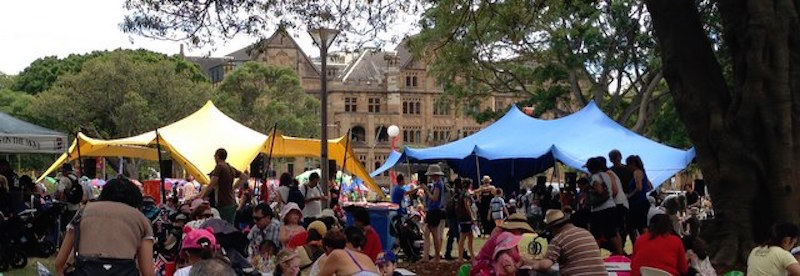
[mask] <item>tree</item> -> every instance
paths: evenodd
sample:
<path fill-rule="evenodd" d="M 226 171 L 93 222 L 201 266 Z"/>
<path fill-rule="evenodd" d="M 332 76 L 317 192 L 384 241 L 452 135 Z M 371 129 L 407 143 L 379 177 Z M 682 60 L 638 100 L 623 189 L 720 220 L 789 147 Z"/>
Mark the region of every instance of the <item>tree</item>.
<path fill-rule="evenodd" d="M 192 80 L 200 80 L 205 78 L 201 70 L 194 64 L 179 57 L 167 57 L 166 55 L 145 50 L 132 50 L 118 49 L 113 51 L 96 51 L 86 54 L 72 54 L 62 59 L 55 56 L 49 56 L 37 59 L 28 66 L 15 78 L 14 82 L 13 89 L 19 91 L 24 91 L 31 94 L 37 94 L 50 88 L 60 76 L 70 73 L 79 73 L 83 67 L 83 64 L 89 60 L 116 52 L 123 52 L 128 54 L 132 59 L 136 60 L 152 62 L 167 59 L 171 60 L 175 62 L 174 67 L 176 71 L 190 70 Z"/>
<path fill-rule="evenodd" d="M 145 60 L 137 58 L 137 52 L 116 51 L 84 62 L 79 72 L 67 73 L 59 77 L 51 88 L 37 95 L 30 107 L 30 112 L 35 119 L 44 125 L 70 133 L 81 131 L 92 137 L 105 138 L 117 138 L 130 136 L 154 130 L 159 127 L 182 118 L 201 107 L 211 96 L 212 88 L 208 82 L 194 80 L 192 70 L 175 70 L 179 63 L 167 57 L 155 60 Z M 133 175 L 137 175 L 135 166 L 128 166 Z"/>
<path fill-rule="evenodd" d="M 12 86 L 14 82 L 15 77 L 13 76 L 7 75 L 2 72 L 0 72 L 0 89 L 10 89 Z"/>
<path fill-rule="evenodd" d="M 304 137 L 319 137 L 319 109 L 320 105 L 319 100 L 304 92 L 297 76 L 292 70 L 286 68 L 264 64 L 257 62 L 247 62 L 226 76 L 219 88 L 219 92 L 215 95 L 216 101 L 225 112 L 234 116 L 236 120 L 262 133 L 268 133 L 275 124 L 282 134 Z"/>
<path fill-rule="evenodd" d="M 569 114 L 593 100 L 619 122 L 629 123 L 635 131 L 644 130 L 647 123 L 659 110 L 650 108 L 663 106 L 668 94 L 659 70 L 659 60 L 653 49 L 654 41 L 648 28 L 649 20 L 643 3 L 631 0 L 588 1 L 527 1 L 523 0 L 501 1 L 485 1 L 447 0 L 437 2 L 422 15 L 422 32 L 411 39 L 410 44 L 416 56 L 430 63 L 430 72 L 445 88 L 445 95 L 454 101 L 471 101 L 489 96 L 493 93 L 512 93 L 524 99 L 521 104 L 534 105 L 537 115 L 548 112 L 561 116 Z M 493 119 L 503 114 L 473 114 L 479 119 Z"/>
<path fill-rule="evenodd" d="M 796 31 L 800 26 L 800 6 L 794 1 L 753 1 L 739 0 L 713 1 L 711 5 L 721 17 L 721 36 L 709 35 L 707 18 L 702 16 L 703 9 L 694 0 L 646 0 L 663 62 L 663 73 L 669 87 L 679 114 L 697 151 L 697 160 L 712 194 L 716 217 L 714 227 L 705 231 L 713 235 L 718 246 L 713 261 L 728 264 L 744 260 L 755 241 L 766 236 L 772 224 L 778 222 L 800 222 L 800 199 L 797 194 L 800 184 L 800 115 L 800 34 Z M 716 47 L 714 41 L 721 41 L 723 47 Z"/>
<path fill-rule="evenodd" d="M 219 0 L 197 1 L 172 1 L 126 0 L 125 7 L 129 12 L 121 25 L 123 31 L 159 39 L 188 41 L 193 45 L 214 44 L 218 38 L 228 39 L 242 33 L 258 37 L 264 37 L 279 24 L 290 29 L 306 30 L 318 27 L 335 28 L 342 31 L 336 42 L 341 45 L 349 45 L 360 47 L 367 43 L 379 48 L 385 40 L 395 41 L 399 35 L 381 36 L 399 20 L 408 20 L 409 13 L 416 13 L 422 6 L 423 1 L 400 1 L 388 0 L 366 1 L 289 0 L 280 1 L 264 0 L 247 0 L 227 1 Z"/>

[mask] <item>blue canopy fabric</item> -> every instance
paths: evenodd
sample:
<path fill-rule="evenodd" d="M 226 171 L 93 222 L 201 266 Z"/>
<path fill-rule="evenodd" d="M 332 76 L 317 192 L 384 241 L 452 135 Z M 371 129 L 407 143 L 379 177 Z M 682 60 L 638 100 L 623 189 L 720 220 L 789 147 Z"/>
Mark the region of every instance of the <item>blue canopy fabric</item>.
<path fill-rule="evenodd" d="M 654 186 L 659 185 L 686 167 L 694 159 L 695 153 L 694 149 L 682 150 L 663 145 L 640 135 L 620 125 L 601 111 L 594 102 L 590 102 L 587 106 L 575 113 L 555 120 L 543 120 L 530 117 L 514 106 L 499 120 L 475 134 L 447 144 L 429 148 L 412 148 L 406 147 L 403 153 L 392 152 L 383 165 L 371 174 L 373 177 L 391 168 L 396 164 L 402 162 L 430 163 L 445 162 L 459 175 L 477 180 L 483 175 L 491 176 L 494 184 L 508 191 L 518 190 L 520 180 L 536 175 L 553 166 L 556 159 L 570 167 L 584 171 L 583 165 L 589 158 L 597 156 L 606 156 L 611 149 L 618 149 L 624 158 L 629 155 L 639 155 L 643 161 L 647 174 Z"/>

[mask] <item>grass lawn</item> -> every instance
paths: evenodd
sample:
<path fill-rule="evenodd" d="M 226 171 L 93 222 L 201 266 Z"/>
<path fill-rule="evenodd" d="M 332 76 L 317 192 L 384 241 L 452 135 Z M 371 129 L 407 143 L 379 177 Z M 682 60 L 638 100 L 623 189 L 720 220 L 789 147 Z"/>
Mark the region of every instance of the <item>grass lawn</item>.
<path fill-rule="evenodd" d="M 29 257 L 27 266 L 24 268 L 15 270 L 11 270 L 4 272 L 0 272 L 0 275 L 6 276 L 38 276 L 37 267 L 37 262 L 41 263 L 51 271 L 51 274 L 54 270 L 54 266 L 55 256 L 49 258 L 45 258 Z"/>

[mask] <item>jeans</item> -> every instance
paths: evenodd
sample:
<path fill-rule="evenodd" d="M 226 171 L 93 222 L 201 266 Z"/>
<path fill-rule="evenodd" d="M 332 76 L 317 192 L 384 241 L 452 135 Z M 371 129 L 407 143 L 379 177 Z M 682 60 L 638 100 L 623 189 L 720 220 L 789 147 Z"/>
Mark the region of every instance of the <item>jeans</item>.
<path fill-rule="evenodd" d="M 446 248 L 444 256 L 452 256 L 450 252 L 452 251 L 454 241 L 458 240 L 460 232 L 459 231 L 459 224 L 457 219 L 455 215 L 451 216 L 448 216 L 447 219 L 448 232 L 447 239 Z M 457 254 L 461 254 L 459 251 Z"/>

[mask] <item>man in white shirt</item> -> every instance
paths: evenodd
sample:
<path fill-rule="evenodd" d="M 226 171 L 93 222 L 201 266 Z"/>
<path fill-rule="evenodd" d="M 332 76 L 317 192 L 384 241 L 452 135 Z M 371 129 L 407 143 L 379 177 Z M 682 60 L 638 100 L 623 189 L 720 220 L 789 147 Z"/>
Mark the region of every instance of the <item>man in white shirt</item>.
<path fill-rule="evenodd" d="M 305 201 L 305 205 L 302 211 L 304 219 L 305 224 L 308 225 L 313 219 L 317 217 L 321 214 L 322 208 L 322 200 L 324 199 L 324 195 L 318 184 L 319 184 L 320 178 L 319 174 L 313 172 L 309 177 L 309 181 L 304 187 L 300 189 L 304 197 Z"/>

